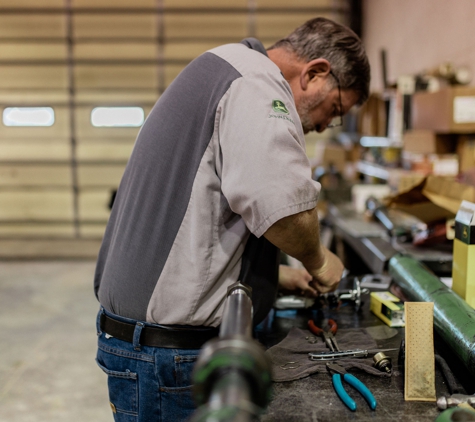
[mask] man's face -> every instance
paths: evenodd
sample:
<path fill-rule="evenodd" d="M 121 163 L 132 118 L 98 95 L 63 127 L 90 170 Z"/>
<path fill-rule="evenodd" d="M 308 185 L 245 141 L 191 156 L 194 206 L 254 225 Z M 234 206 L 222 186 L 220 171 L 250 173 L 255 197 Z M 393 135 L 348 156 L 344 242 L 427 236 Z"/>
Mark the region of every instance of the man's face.
<path fill-rule="evenodd" d="M 300 117 L 304 134 L 314 130 L 318 132 L 323 132 L 334 118 L 346 114 L 351 107 L 357 102 L 358 98 L 357 94 L 353 91 L 341 90 L 341 105 L 338 87 L 333 87 L 329 79 L 325 84 L 317 89 L 310 90 L 303 92 L 296 104 L 297 111 Z"/>

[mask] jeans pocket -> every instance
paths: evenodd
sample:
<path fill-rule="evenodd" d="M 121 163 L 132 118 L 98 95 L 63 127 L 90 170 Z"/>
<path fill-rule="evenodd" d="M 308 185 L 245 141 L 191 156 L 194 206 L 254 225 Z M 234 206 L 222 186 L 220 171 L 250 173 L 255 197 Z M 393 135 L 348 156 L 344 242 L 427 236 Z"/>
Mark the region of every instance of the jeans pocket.
<path fill-rule="evenodd" d="M 161 420 L 168 422 L 184 421 L 189 419 L 192 415 L 195 409 L 195 405 L 192 394 L 192 386 L 181 388 L 160 388 L 161 400 Z"/>
<path fill-rule="evenodd" d="M 138 415 L 138 395 L 137 374 L 127 369 L 124 371 L 117 371 L 106 367 L 104 362 L 100 363 L 99 359 L 95 359 L 98 365 L 108 377 L 108 386 L 110 403 L 114 416 L 115 422 L 136 422 Z"/>
<path fill-rule="evenodd" d="M 168 382 L 160 387 L 162 420 L 164 421 L 171 422 L 187 420 L 192 414 L 195 409 L 195 405 L 192 394 L 192 374 L 193 368 L 198 358 L 198 350 L 194 355 L 172 355 L 174 364 L 173 369 L 173 378 L 168 378 Z"/>
<path fill-rule="evenodd" d="M 198 355 L 174 355 L 175 369 L 175 377 L 176 387 L 180 388 L 187 387 L 191 386 L 192 382 L 192 372 L 195 364 L 198 358 Z"/>

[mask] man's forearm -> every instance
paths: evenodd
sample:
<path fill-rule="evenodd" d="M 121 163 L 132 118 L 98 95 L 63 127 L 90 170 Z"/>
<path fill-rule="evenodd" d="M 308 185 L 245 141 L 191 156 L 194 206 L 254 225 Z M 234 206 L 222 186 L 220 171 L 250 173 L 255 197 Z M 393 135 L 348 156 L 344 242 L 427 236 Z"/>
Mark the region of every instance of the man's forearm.
<path fill-rule="evenodd" d="M 265 237 L 284 252 L 302 262 L 302 263 L 313 278 L 312 286 L 321 293 L 326 293 L 335 290 L 341 278 L 343 270 L 343 265 L 339 258 L 327 249 L 321 245 L 319 223 L 317 211 L 316 208 L 309 211 L 302 212 L 279 220 L 264 233 Z"/>
<path fill-rule="evenodd" d="M 320 232 L 318 215 L 316 208 L 286 217 L 278 221 L 263 234 L 268 240 L 287 254 L 301 261 L 307 269 L 318 269 L 323 265 L 324 257 L 320 241 Z"/>

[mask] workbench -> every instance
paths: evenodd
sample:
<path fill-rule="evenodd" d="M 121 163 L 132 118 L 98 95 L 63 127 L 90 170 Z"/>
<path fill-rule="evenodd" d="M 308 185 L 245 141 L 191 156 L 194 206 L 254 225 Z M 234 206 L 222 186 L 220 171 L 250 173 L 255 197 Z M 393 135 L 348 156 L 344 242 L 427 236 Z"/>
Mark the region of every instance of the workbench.
<path fill-rule="evenodd" d="M 284 421 L 288 422 L 379 421 L 404 421 L 433 422 L 440 413 L 435 402 L 404 401 L 404 369 L 398 362 L 398 351 L 385 353 L 392 358 L 393 369 L 391 378 L 376 377 L 357 370 L 349 371 L 367 385 L 379 403 L 373 412 L 361 395 L 350 386 L 344 385 L 351 397 L 356 401 L 358 408 L 354 413 L 344 405 L 334 390 L 329 373 L 319 373 L 296 381 L 273 383 L 273 398 L 266 411 L 261 417 L 261 422 L 275 422 Z M 337 321 L 339 328 L 377 327 L 386 325 L 369 311 L 369 296 L 363 296 L 364 303 L 357 313 L 351 303 L 336 309 L 325 308 L 318 311 L 309 309 L 274 311 L 264 328 L 258 334 L 258 339 L 268 348 L 280 342 L 293 326 L 306 330 L 308 318 L 314 318 L 321 327 L 329 317 Z M 468 376 L 465 370 L 440 339 L 435 335 L 435 352 L 446 360 L 455 376 L 458 386 L 468 394 L 475 394 L 475 381 Z M 397 333 L 394 337 L 383 340 L 376 340 L 378 347 L 385 348 L 399 348 L 404 335 L 404 328 L 397 328 Z M 451 395 L 442 373 L 436 364 L 436 396 Z"/>

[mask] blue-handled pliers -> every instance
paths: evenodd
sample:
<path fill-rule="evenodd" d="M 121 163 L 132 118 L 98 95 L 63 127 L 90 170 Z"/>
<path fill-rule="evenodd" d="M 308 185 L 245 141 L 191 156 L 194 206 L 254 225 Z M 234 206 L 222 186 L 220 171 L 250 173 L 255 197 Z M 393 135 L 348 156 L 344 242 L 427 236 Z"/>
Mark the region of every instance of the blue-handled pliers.
<path fill-rule="evenodd" d="M 341 366 L 335 363 L 327 363 L 326 365 L 330 373 L 335 372 L 332 376 L 332 381 L 336 392 L 345 405 L 351 410 L 355 411 L 357 407 L 356 403 L 347 393 L 343 386 L 341 378 L 361 393 L 368 403 L 371 409 L 375 410 L 377 404 L 376 400 L 370 390 L 356 377 L 346 372 L 346 370 Z"/>

